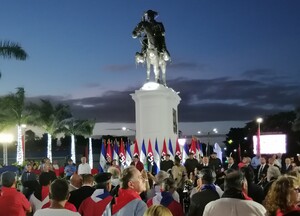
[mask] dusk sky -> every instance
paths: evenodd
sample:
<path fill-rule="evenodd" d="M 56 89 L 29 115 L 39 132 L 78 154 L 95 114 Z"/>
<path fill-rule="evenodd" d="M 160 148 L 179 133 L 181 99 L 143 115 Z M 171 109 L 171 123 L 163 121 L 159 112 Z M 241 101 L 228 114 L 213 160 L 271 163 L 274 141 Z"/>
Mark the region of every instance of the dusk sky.
<path fill-rule="evenodd" d="M 149 1 L 135 0 L 111 0 L 107 1 L 93 0 L 84 1 L 80 0 L 2 0 L 0 10 L 0 40 L 18 41 L 30 56 L 26 61 L 0 59 L 0 68 L 2 75 L 0 82 L 0 96 L 15 91 L 17 87 L 24 87 L 28 98 L 32 100 L 38 98 L 48 98 L 54 101 L 70 104 L 75 116 L 83 118 L 96 118 L 98 122 L 134 122 L 134 103 L 129 94 L 140 88 L 146 82 L 146 66 L 136 65 L 134 59 L 135 52 L 141 49 L 139 40 L 131 37 L 132 30 L 141 19 L 144 11 L 151 9 L 159 13 L 157 20 L 163 22 L 166 30 L 166 42 L 172 61 L 167 67 L 167 85 L 180 93 L 181 101 L 178 110 L 180 122 L 235 121 L 243 121 L 252 120 L 256 117 L 294 109 L 300 105 L 300 0 L 253 0 L 249 1 L 235 0 L 228 1 L 220 0 L 153 0 Z"/>

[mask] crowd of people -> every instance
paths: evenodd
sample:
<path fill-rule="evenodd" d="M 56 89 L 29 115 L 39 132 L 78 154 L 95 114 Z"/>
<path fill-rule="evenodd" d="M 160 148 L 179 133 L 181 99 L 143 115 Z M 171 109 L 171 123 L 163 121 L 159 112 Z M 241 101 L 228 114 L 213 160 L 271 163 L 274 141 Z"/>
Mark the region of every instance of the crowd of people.
<path fill-rule="evenodd" d="M 70 216 L 75 215 L 92 216 L 97 215 L 136 216 L 169 215 L 180 216 L 187 215 L 191 216 L 196 215 L 212 216 L 225 215 L 253 215 L 284 216 L 300 215 L 299 201 L 300 183 L 300 156 L 296 158 L 285 157 L 283 161 L 281 154 L 267 156 L 259 155 L 252 157 L 245 157 L 238 163 L 231 157 L 227 158 L 227 163 L 222 163 L 215 153 L 197 159 L 192 152 L 183 164 L 179 157 L 175 156 L 174 161 L 168 153 L 160 163 L 160 171 L 155 174 L 147 171 L 138 156 L 134 156 L 133 160 L 130 166 L 126 168 L 119 166 L 116 160 L 108 161 L 105 171 L 93 175 L 85 157 L 81 157 L 81 162 L 77 167 L 70 158 L 64 167 L 64 174 L 59 176 L 55 170 L 60 168 L 57 162 L 52 162 L 46 158 L 39 167 L 32 168 L 36 165 L 29 162 L 20 176 L 10 170 L 1 174 L 0 204 L 0 216 L 13 215 L 45 215 Z M 19 179 L 23 187 L 16 187 Z"/>

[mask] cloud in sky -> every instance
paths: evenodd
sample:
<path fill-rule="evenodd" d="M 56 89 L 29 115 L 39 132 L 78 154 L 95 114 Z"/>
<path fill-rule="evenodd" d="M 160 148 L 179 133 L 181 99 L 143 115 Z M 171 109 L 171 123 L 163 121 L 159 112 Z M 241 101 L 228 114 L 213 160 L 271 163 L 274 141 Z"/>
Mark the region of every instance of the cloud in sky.
<path fill-rule="evenodd" d="M 252 119 L 260 115 L 266 115 L 288 110 L 292 110 L 299 105 L 300 98 L 299 85 L 295 84 L 265 82 L 260 76 L 277 78 L 271 71 L 263 69 L 243 72 L 241 78 L 222 77 L 211 79 L 189 79 L 184 77 L 180 77 L 168 81 L 168 86 L 181 93 L 179 95 L 182 99 L 178 108 L 179 120 L 181 122 L 227 121 L 234 120 L 247 120 Z M 134 93 L 135 90 L 141 88 L 138 86 L 133 86 L 123 90 L 116 90 L 103 92 L 98 96 L 78 98 L 62 97 L 47 97 L 54 101 L 69 104 L 75 117 L 87 119 L 95 119 L 99 122 L 135 122 L 135 106 L 130 94 Z"/>

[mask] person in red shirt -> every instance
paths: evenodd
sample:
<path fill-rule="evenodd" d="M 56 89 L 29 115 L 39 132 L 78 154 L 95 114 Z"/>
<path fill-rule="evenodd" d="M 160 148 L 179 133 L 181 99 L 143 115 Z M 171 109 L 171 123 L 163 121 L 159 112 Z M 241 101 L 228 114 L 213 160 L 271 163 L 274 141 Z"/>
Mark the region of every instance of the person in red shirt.
<path fill-rule="evenodd" d="M 136 167 L 140 172 L 144 169 L 144 164 L 139 160 L 139 156 L 137 155 L 136 154 L 133 158 L 133 162 L 129 165 L 132 165 Z"/>
<path fill-rule="evenodd" d="M 2 186 L 0 194 L 0 216 L 6 216 L 10 215 L 17 216 L 26 216 L 27 213 L 31 212 L 31 207 L 29 202 L 26 198 L 25 195 L 20 192 L 17 191 L 16 186 L 16 175 L 15 173 L 10 171 L 5 171 L 7 172 L 2 173 L 1 178 Z"/>

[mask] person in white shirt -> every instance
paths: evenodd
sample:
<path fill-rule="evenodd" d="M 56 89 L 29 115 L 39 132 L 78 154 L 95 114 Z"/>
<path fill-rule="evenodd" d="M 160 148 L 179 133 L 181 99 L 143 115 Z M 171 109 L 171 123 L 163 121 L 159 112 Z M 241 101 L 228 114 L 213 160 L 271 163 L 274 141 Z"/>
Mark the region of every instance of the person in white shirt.
<path fill-rule="evenodd" d="M 203 216 L 225 216 L 223 215 L 238 216 L 242 215 L 245 216 L 266 216 L 266 209 L 260 204 L 256 202 L 249 199 L 245 192 L 243 192 L 247 190 L 247 181 L 244 177 L 243 173 L 239 171 L 232 171 L 226 174 L 224 184 L 225 189 L 224 193 L 220 199 L 211 202 L 206 205 L 204 211 Z"/>
<path fill-rule="evenodd" d="M 89 164 L 87 163 L 86 162 L 86 157 L 81 157 L 81 162 L 83 163 L 79 164 L 78 169 L 78 175 L 87 174 L 91 174 L 91 168 Z"/>
<path fill-rule="evenodd" d="M 68 185 L 66 181 L 63 179 L 57 179 L 51 184 L 50 188 L 51 200 L 50 208 L 41 209 L 36 211 L 34 215 L 35 216 L 54 216 L 52 215 L 59 216 L 80 216 L 80 214 L 76 212 L 73 212 L 64 208 L 65 205 L 69 197 Z"/>

